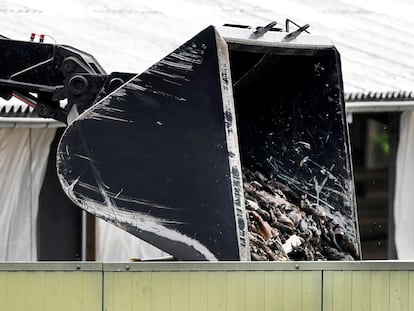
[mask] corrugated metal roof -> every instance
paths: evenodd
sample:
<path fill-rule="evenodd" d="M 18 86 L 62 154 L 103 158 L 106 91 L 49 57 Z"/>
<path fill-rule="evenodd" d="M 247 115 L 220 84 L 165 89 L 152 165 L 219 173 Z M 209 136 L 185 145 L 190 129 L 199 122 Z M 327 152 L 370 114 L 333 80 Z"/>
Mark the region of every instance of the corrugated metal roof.
<path fill-rule="evenodd" d="M 305 1 L 309 9 L 309 17 L 313 30 L 327 35 L 333 40 L 341 54 L 345 92 L 348 98 L 362 100 L 375 98 L 375 100 L 386 99 L 408 95 L 412 97 L 411 91 L 414 91 L 414 21 L 411 16 L 407 16 L 407 12 L 414 12 L 414 3 L 400 1 L 359 1 L 330 1 L 316 5 L 316 1 Z"/>
<path fill-rule="evenodd" d="M 17 100 L 11 100 L 9 101 L 0 101 L 0 117 L 39 117 L 37 113 L 35 112 L 33 108 L 24 103 Z"/>
<path fill-rule="evenodd" d="M 365 101 L 363 102 L 379 101 L 383 102 L 402 101 L 414 101 L 414 92 L 402 91 L 394 91 L 382 92 L 379 91 L 375 92 L 361 92 L 345 93 L 345 102 L 358 102 Z"/>
<path fill-rule="evenodd" d="M 39 117 L 35 110 L 31 107 L 24 103 L 14 98 L 9 101 L 0 100 L 0 128 L 28 127 L 32 128 L 36 128 L 59 127 L 64 126 L 64 124 L 53 119 L 48 119 Z"/>
<path fill-rule="evenodd" d="M 231 0 L 206 0 L 195 3 L 190 0 L 142 0 L 138 3 L 133 0 L 120 0 L 115 2 L 107 0 L 94 1 L 74 0 L 69 3 L 52 2 L 46 0 L 33 2 L 28 0 L 20 0 L 12 2 L 4 1 L 0 4 L 0 33 L 5 36 L 23 40 L 32 32 L 49 34 L 59 42 L 77 47 L 94 55 L 108 72 L 113 71 L 138 72 L 142 71 L 209 24 L 220 25 L 227 23 L 262 26 L 275 19 L 281 27 L 287 17 L 302 25 L 307 23 L 311 25 L 310 32 L 330 37 L 341 53 L 344 87 L 347 101 L 396 101 L 414 100 L 414 21 L 411 16 L 414 11 L 414 2 L 407 0 L 384 1 L 358 0 L 332 0 L 328 1 L 310 0 L 256 0 L 255 2 Z M 17 108 L 3 114 L 22 114 L 26 116 L 32 116 L 30 111 Z"/>

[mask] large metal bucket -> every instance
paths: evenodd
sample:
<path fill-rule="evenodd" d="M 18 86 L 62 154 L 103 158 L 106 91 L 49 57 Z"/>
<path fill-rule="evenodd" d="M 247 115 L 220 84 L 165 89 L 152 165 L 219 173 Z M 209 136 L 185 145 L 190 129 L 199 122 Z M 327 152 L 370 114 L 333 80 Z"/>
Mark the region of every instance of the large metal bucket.
<path fill-rule="evenodd" d="M 286 40 L 286 33 L 269 32 L 258 38 L 251 38 L 251 31 L 246 29 L 209 27 L 141 74 L 135 76 L 105 98 L 84 112 L 68 126 L 58 148 L 58 174 L 64 189 L 72 200 L 87 211 L 116 225 L 169 253 L 179 260 L 249 260 L 248 233 L 242 181 L 242 166 L 254 170 L 258 170 L 269 178 L 287 186 L 299 196 L 306 195 L 310 202 L 319 206 L 359 244 L 348 135 L 345 115 L 339 54 L 327 39 L 304 34 L 290 41 Z"/>

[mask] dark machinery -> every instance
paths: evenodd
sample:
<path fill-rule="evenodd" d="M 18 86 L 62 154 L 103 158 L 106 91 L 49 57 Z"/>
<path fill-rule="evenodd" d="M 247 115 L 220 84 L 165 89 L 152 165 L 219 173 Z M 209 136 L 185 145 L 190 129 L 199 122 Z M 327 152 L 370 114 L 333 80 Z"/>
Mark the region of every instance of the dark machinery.
<path fill-rule="evenodd" d="M 289 33 L 273 28 L 274 23 L 254 30 L 244 27 L 207 28 L 141 74 L 119 73 L 107 74 L 91 55 L 68 46 L 0 39 L 0 95 L 8 100 L 13 95 L 35 107 L 39 115 L 67 123 L 67 128 L 59 144 L 57 158 L 57 171 L 64 191 L 78 206 L 103 219 L 166 251 L 178 260 L 250 260 L 241 166 L 259 170 L 268 177 L 286 185 L 321 208 L 340 224 L 355 244 L 359 244 L 348 133 L 345 115 L 339 53 L 327 38 L 304 34 L 308 25 Z M 67 105 L 63 108 L 59 102 L 67 98 Z"/>

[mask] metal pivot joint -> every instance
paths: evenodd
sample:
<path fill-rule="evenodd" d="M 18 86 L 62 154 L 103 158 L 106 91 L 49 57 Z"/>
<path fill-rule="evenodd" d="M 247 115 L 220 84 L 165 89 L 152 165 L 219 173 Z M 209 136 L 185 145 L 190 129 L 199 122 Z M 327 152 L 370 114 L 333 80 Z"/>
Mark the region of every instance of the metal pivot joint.
<path fill-rule="evenodd" d="M 0 96 L 8 100 L 13 96 L 18 98 L 35 109 L 40 117 L 51 118 L 67 123 L 67 115 L 75 104 L 79 113 L 91 106 L 97 99 L 102 90 L 108 76 L 99 64 L 91 55 L 68 46 L 38 42 L 30 42 L 11 40 L 0 36 L 0 52 L 2 56 L 0 60 Z M 67 105 L 63 107 L 59 102 L 67 98 Z"/>

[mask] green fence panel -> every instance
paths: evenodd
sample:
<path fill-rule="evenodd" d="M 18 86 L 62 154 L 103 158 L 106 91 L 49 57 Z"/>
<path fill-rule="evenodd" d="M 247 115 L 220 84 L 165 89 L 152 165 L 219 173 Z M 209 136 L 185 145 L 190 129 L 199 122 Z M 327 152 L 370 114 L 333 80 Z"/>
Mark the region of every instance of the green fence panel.
<path fill-rule="evenodd" d="M 347 263 L 341 269 L 339 265 L 335 270 L 327 270 L 323 271 L 323 311 L 330 311 L 409 311 L 414 310 L 414 270 L 414 263 L 378 262 L 367 262 L 358 264 L 351 265 Z"/>
<path fill-rule="evenodd" d="M 173 264 L 165 263 L 129 265 L 127 270 L 121 265 L 114 265 L 104 270 L 104 311 L 130 311 L 134 310 L 169 311 L 201 310 L 208 311 L 233 310 L 256 310 L 321 311 L 322 276 L 321 271 L 294 271 L 293 269 L 283 270 L 277 269 L 273 271 L 269 265 L 265 270 L 260 270 L 264 266 L 247 266 L 239 263 L 227 264 Z"/>
<path fill-rule="evenodd" d="M 102 271 L 101 264 L 89 264 L 63 263 L 59 264 L 55 263 L 48 265 L 44 263 L 17 263 L 13 264 L 0 264 L 0 310 L 27 311 L 102 311 Z"/>

